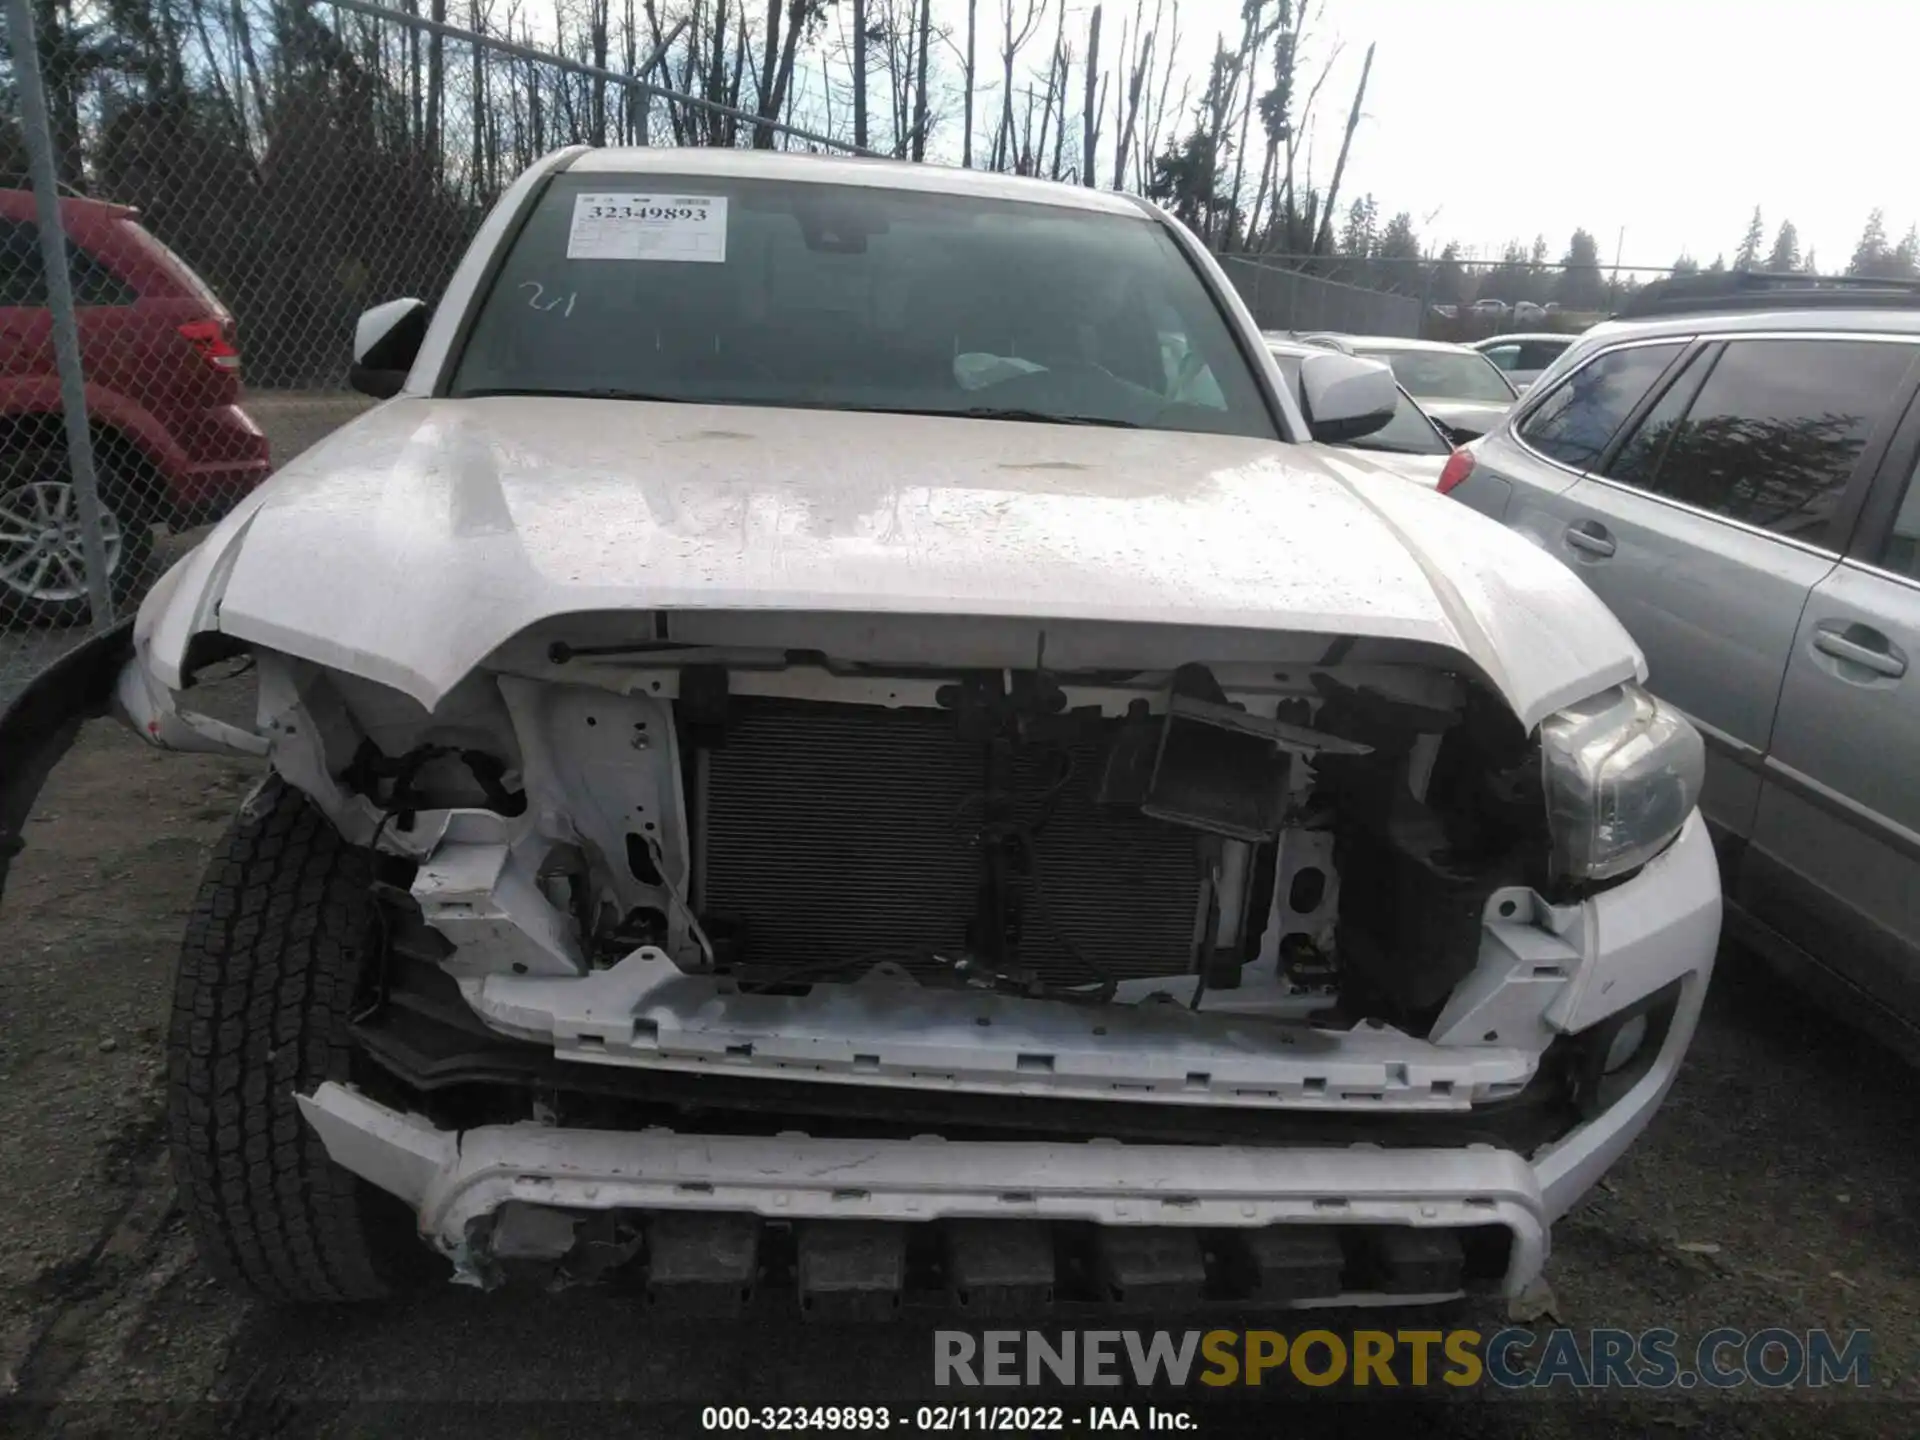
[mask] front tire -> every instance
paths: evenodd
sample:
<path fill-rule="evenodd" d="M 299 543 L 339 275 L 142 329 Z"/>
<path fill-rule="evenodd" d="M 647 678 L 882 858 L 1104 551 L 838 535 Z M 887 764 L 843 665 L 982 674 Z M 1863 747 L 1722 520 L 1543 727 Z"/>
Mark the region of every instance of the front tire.
<path fill-rule="evenodd" d="M 294 1101 L 326 1080 L 352 1080 L 354 1050 L 348 1029 L 379 953 L 379 920 L 371 893 L 372 857 L 347 845 L 308 798 L 273 776 L 237 817 L 207 868 L 189 921 L 177 973 L 169 1049 L 168 1105 L 171 1159 L 182 1206 L 202 1261 L 225 1284 L 283 1304 L 374 1300 L 408 1287 L 429 1263 L 406 1206 L 333 1163 Z"/>

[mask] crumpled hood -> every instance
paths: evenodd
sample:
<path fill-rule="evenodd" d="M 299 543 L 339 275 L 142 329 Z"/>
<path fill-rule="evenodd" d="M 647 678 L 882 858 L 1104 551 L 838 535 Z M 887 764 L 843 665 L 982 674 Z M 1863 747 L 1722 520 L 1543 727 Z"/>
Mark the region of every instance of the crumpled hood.
<path fill-rule="evenodd" d="M 505 640 L 543 619 L 598 610 L 770 610 L 1034 618 L 1380 637 L 1444 646 L 1468 656 L 1530 726 L 1559 706 L 1643 672 L 1637 649 L 1604 608 L 1563 566 L 1519 537 L 1453 503 L 1319 447 L 1176 433 L 828 411 L 508 397 L 475 400 L 395 399 L 333 434 L 255 492 L 157 586 L 139 618 L 138 639 L 158 679 L 177 689 L 187 640 L 208 627 L 397 687 L 429 707 Z"/>

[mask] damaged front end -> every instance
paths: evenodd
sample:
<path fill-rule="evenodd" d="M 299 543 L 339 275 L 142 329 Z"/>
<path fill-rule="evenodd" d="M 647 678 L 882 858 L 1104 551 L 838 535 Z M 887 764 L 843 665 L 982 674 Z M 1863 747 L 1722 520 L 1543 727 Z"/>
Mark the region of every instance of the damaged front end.
<path fill-rule="evenodd" d="M 1279 1254 L 1319 1257 L 1274 1292 L 1286 1303 L 1402 1298 L 1524 1286 L 1544 1261 L 1549 1223 L 1605 1168 L 1657 1105 L 1697 1012 L 1718 926 L 1718 893 L 1697 818 L 1698 738 L 1630 685 L 1527 729 L 1469 670 L 1337 637 L 1275 637 L 1269 656 L 1145 667 L 1048 661 L 1044 636 L 1025 667 L 943 662 L 941 627 L 919 623 L 906 643 L 880 620 L 831 626 L 817 647 L 742 643 L 737 620 L 711 639 L 683 616 L 635 642 L 630 618 L 578 617 L 519 635 L 428 711 L 396 689 L 262 649 L 258 736 L 283 781 L 308 795 L 350 845 L 375 852 L 380 957 L 350 1029 L 374 1081 L 322 1084 L 299 1104 L 333 1160 L 412 1206 L 422 1230 L 468 1279 L 490 1280 L 498 1257 L 638 1265 L 667 1285 L 674 1227 L 695 1226 L 690 1255 L 807 1253 L 824 1221 L 859 1222 L 882 1256 L 953 1247 L 987 1219 L 994 1254 L 1014 1226 L 1049 1255 L 1092 1245 L 1076 1275 L 1106 1275 L 1144 1235 L 1205 1255 L 1195 1293 L 1233 1298 Z M 122 708 L 153 738 L 209 739 L 152 680 L 121 683 Z M 896 1303 L 912 1265 L 877 1262 Z"/>
<path fill-rule="evenodd" d="M 1470 667 L 1373 641 L 1286 635 L 1232 659 L 1127 665 L 1109 642 L 1008 666 L 957 623 L 846 621 L 820 626 L 817 646 L 743 643 L 739 617 L 712 628 L 680 615 L 635 642 L 632 617 L 574 617 L 520 634 L 428 710 L 396 689 L 257 646 L 258 722 L 251 732 L 197 716 L 116 630 L 6 715 L 8 752 L 51 763 L 79 717 L 107 704 L 156 745 L 261 755 L 370 866 L 370 959 L 344 1021 L 356 1067 L 299 1092 L 298 1107 L 334 1162 L 409 1206 L 422 1235 L 476 1284 L 532 1263 L 566 1278 L 637 1275 L 650 1291 L 734 1306 L 770 1276 L 786 1276 L 808 1306 L 895 1306 L 917 1289 L 1065 1302 L 1165 1296 L 1288 1304 L 1395 1302 L 1525 1286 L 1544 1263 L 1550 1225 L 1624 1149 L 1658 1105 L 1692 1033 L 1719 928 L 1717 877 L 1694 804 L 1698 737 L 1633 685 L 1617 686 L 1528 730 Z M 9 764 L 8 829 L 26 815 L 25 769 Z M 206 631 L 182 674 L 237 647 Z"/>

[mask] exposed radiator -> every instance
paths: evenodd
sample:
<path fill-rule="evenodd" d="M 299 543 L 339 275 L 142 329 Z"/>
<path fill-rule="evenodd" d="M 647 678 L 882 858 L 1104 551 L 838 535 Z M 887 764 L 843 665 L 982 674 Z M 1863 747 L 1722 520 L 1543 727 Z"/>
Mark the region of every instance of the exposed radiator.
<path fill-rule="evenodd" d="M 702 838 L 701 909 L 741 936 L 743 962 L 757 969 L 895 960 L 909 969 L 925 969 L 925 953 L 962 954 L 984 871 L 976 845 L 987 762 L 982 745 L 961 740 L 951 713 L 736 697 L 723 744 L 707 753 Z M 1102 971 L 1120 978 L 1185 973 L 1190 967 L 1203 870 L 1196 833 L 1094 802 L 1105 745 L 1089 742 L 1071 749 L 1072 769 L 1042 747 L 1023 747 L 1006 788 L 1023 819 L 1048 816 L 1031 841 L 1038 861 L 1039 899 L 1014 888 L 1023 920 L 1019 961 L 1055 983 L 1086 983 L 1091 977 L 1059 935 Z"/>

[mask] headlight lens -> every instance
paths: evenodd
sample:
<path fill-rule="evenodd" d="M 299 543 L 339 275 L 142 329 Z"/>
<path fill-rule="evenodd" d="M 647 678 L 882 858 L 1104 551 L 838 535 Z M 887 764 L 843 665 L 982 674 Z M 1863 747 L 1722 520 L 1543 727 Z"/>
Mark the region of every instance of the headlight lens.
<path fill-rule="evenodd" d="M 1699 734 L 1685 718 L 1630 683 L 1610 690 L 1558 712 L 1541 727 L 1541 749 L 1556 874 L 1567 878 L 1604 881 L 1637 868 L 1658 853 L 1682 827 L 1697 801 L 1704 774 L 1704 748 Z"/>

